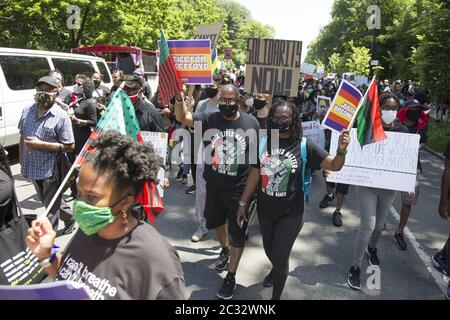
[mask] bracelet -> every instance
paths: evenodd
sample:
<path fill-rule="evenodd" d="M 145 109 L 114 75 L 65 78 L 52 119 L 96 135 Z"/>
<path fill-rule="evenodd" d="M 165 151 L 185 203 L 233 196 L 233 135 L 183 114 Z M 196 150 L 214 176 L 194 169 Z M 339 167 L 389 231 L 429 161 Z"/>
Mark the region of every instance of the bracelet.
<path fill-rule="evenodd" d="M 51 267 L 51 266 L 56 259 L 57 257 L 57 252 L 59 251 L 55 250 L 59 248 L 59 246 L 55 245 L 52 248 L 52 254 L 50 258 L 47 258 L 41 261 L 39 261 L 39 265 L 44 268 L 47 268 Z"/>
<path fill-rule="evenodd" d="M 239 201 L 239 206 L 242 207 L 247 207 L 248 205 L 248 203 L 247 202 Z"/>
<path fill-rule="evenodd" d="M 345 156 L 347 153 L 347 149 L 345 152 L 341 152 L 338 147 L 337 152 L 337 156 Z"/>

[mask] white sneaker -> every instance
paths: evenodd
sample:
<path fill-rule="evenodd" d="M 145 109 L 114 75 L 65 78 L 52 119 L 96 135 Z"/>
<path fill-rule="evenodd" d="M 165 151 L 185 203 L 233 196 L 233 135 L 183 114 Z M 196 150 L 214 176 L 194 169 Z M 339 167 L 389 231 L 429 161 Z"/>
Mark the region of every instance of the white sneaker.
<path fill-rule="evenodd" d="M 199 242 L 202 238 L 208 234 L 208 230 L 203 224 L 201 225 L 200 225 L 196 232 L 194 234 L 191 239 L 192 242 Z"/>

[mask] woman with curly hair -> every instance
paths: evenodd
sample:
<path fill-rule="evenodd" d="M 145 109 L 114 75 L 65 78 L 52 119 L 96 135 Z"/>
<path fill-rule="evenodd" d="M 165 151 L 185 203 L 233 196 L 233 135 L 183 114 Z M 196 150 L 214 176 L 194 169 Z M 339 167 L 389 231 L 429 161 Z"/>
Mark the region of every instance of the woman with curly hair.
<path fill-rule="evenodd" d="M 83 284 L 87 289 L 92 299 L 119 299 L 148 300 L 185 299 L 185 287 L 182 269 L 177 252 L 153 227 L 131 216 L 131 209 L 146 181 L 155 181 L 162 162 L 161 158 L 156 156 L 151 146 L 138 143 L 116 132 L 108 131 L 95 139 L 92 147 L 95 151 L 89 155 L 81 169 L 78 184 L 78 195 L 73 207 L 74 217 L 80 228 L 62 255 L 53 249 L 55 234 L 48 219 L 39 217 L 28 231 L 27 242 L 29 248 L 41 262 L 47 273 L 58 280 L 72 280 Z"/>

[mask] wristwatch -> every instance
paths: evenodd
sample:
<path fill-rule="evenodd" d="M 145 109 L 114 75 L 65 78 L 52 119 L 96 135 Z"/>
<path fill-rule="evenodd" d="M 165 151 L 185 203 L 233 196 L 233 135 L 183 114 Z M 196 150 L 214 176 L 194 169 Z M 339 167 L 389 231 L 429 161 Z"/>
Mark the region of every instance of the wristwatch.
<path fill-rule="evenodd" d="M 247 207 L 248 205 L 248 203 L 247 202 L 239 201 L 239 206 L 242 207 Z"/>
<path fill-rule="evenodd" d="M 347 154 L 347 150 L 344 152 L 340 151 L 338 147 L 337 151 L 337 155 L 340 156 L 345 156 Z"/>

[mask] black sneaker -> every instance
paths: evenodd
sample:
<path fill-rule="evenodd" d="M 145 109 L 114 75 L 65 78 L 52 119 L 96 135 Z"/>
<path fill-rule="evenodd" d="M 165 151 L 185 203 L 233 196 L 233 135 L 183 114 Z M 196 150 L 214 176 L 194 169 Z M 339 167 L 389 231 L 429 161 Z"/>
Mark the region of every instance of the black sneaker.
<path fill-rule="evenodd" d="M 268 288 L 273 287 L 273 283 L 272 270 L 265 278 L 263 282 L 263 286 Z"/>
<path fill-rule="evenodd" d="M 196 186 L 195 184 L 193 185 L 187 189 L 185 191 L 186 194 L 194 194 L 196 191 Z"/>
<path fill-rule="evenodd" d="M 62 231 L 62 235 L 66 235 L 70 234 L 74 231 L 75 227 L 75 220 L 73 220 L 65 222 L 65 226 L 63 230 Z"/>
<path fill-rule="evenodd" d="M 448 261 L 445 260 L 440 253 L 435 254 L 437 255 L 432 256 L 432 261 L 435 267 L 440 271 L 446 276 L 448 276 L 447 271 L 448 265 Z"/>
<path fill-rule="evenodd" d="M 180 168 L 177 174 L 176 179 L 177 180 L 181 180 L 183 176 L 183 170 L 184 169 Z"/>
<path fill-rule="evenodd" d="M 220 271 L 224 271 L 227 267 L 228 262 L 230 257 L 230 253 L 229 248 L 227 248 L 222 250 L 217 260 L 214 265 L 215 270 Z"/>
<path fill-rule="evenodd" d="M 337 227 L 341 227 L 343 225 L 342 218 L 342 213 L 341 215 L 340 211 L 336 210 L 333 214 L 332 221 L 333 221 L 333 225 Z"/>
<path fill-rule="evenodd" d="M 350 287 L 355 290 L 359 290 L 361 289 L 360 282 L 360 268 L 356 267 L 351 267 L 348 273 L 348 278 L 347 282 Z"/>
<path fill-rule="evenodd" d="M 370 248 L 368 245 L 366 248 L 366 253 L 368 254 L 369 258 L 369 264 L 372 266 L 379 266 L 380 264 L 379 258 L 377 256 L 377 249 L 375 248 Z"/>
<path fill-rule="evenodd" d="M 220 299 L 227 300 L 231 300 L 233 297 L 236 285 L 235 277 L 232 275 L 228 274 L 225 278 L 223 283 L 222 286 L 217 293 L 217 297 Z"/>
<path fill-rule="evenodd" d="M 331 197 L 326 194 L 320 203 L 319 206 L 321 209 L 327 208 L 331 202 L 335 199 L 335 195 L 333 192 L 333 195 Z"/>
<path fill-rule="evenodd" d="M 393 239 L 394 241 L 394 242 L 399 250 L 407 250 L 407 244 L 404 238 L 404 234 L 402 233 L 396 232 Z"/>

